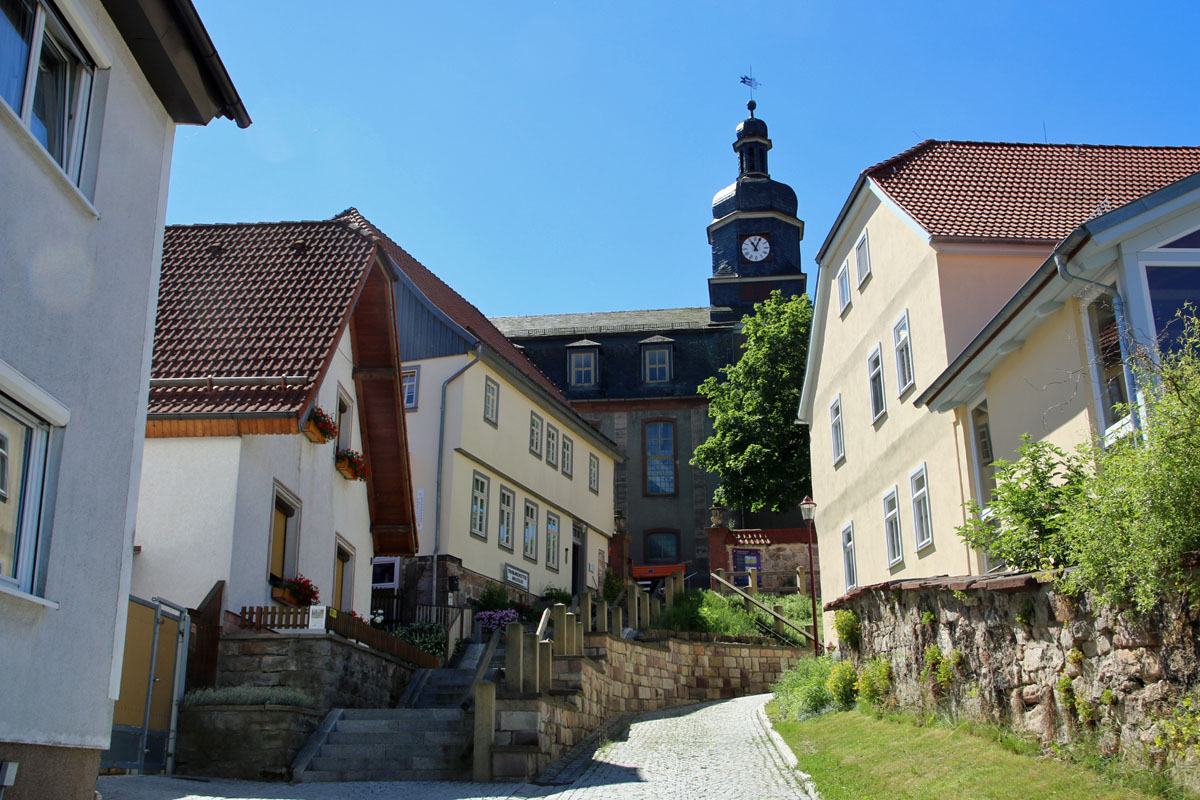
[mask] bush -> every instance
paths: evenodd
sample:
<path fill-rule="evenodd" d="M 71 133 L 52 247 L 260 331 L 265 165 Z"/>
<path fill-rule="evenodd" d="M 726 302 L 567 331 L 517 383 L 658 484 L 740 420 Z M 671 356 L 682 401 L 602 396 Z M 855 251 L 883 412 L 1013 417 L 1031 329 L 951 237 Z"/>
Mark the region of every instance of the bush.
<path fill-rule="evenodd" d="M 861 632 L 861 623 L 859 617 L 854 611 L 847 609 L 839 609 L 835 611 L 834 628 L 840 641 L 845 643 L 848 647 L 857 648 L 859 644 Z"/>
<path fill-rule="evenodd" d="M 611 605 L 616 604 L 625 585 L 625 580 L 621 575 L 609 569 L 605 574 L 602 586 L 602 595 L 606 602 Z"/>
<path fill-rule="evenodd" d="M 858 681 L 857 690 L 859 698 L 867 701 L 873 705 L 879 705 L 891 694 L 893 672 L 890 664 L 884 657 L 876 657 L 866 664 L 862 670 Z"/>
<path fill-rule="evenodd" d="M 543 590 L 542 599 L 545 603 L 552 605 L 560 603 L 569 606 L 574 602 L 574 597 L 568 590 L 549 585 Z"/>
<path fill-rule="evenodd" d="M 479 597 L 472 602 L 477 611 L 497 611 L 510 608 L 514 605 L 509 599 L 507 590 L 504 586 L 494 583 L 488 583 Z"/>
<path fill-rule="evenodd" d="M 854 665 L 848 661 L 834 663 L 827 679 L 827 687 L 832 696 L 835 703 L 842 709 L 848 709 L 853 706 L 856 696 L 856 687 L 858 675 Z"/>
<path fill-rule="evenodd" d="M 318 708 L 318 700 L 311 695 L 295 688 L 281 687 L 237 686 L 194 690 L 187 692 L 182 701 L 184 707 L 191 707 L 221 705 L 274 705 L 297 706 L 308 708 Z"/>
<path fill-rule="evenodd" d="M 816 657 L 803 659 L 784 674 L 772 688 L 776 696 L 778 710 L 788 719 L 801 719 L 823 712 L 832 705 L 834 697 L 828 686 L 829 677 L 833 662 L 827 657 Z"/>
<path fill-rule="evenodd" d="M 447 644 L 447 631 L 435 622 L 417 622 L 397 629 L 395 636 L 424 652 L 439 658 L 445 655 Z"/>
<path fill-rule="evenodd" d="M 1071 562 L 1071 550 L 1064 526 L 1067 513 L 1082 490 L 1088 477 L 1084 459 L 1070 455 L 1047 441 L 1033 441 L 1028 434 L 1023 434 L 1016 461 L 998 460 L 991 465 L 995 468 L 995 485 L 989 505 L 992 515 L 986 520 L 981 518 L 982 508 L 973 500 L 967 504 L 971 516 L 957 530 L 961 538 L 972 548 L 984 551 L 1021 572 L 1059 567 Z"/>

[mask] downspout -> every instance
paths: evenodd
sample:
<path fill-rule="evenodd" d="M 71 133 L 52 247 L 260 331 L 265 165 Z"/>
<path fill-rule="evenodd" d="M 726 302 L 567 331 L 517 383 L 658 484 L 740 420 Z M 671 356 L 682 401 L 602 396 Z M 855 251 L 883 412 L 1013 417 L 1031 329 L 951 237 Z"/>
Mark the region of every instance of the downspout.
<path fill-rule="evenodd" d="M 1129 348 L 1130 340 L 1123 298 L 1118 290 L 1114 287 L 1070 273 L 1067 269 L 1065 259 L 1056 251 L 1053 256 L 1059 276 L 1066 281 L 1093 287 L 1112 298 L 1115 320 L 1118 331 L 1118 339 L 1124 380 L 1126 387 L 1132 425 L 1136 434 L 1140 429 L 1138 413 L 1137 385 L 1130 364 Z"/>
<path fill-rule="evenodd" d="M 477 343 L 475 347 L 475 356 L 471 361 L 443 381 L 441 388 L 441 397 L 439 417 L 438 449 L 435 488 L 435 524 L 433 558 L 433 569 L 431 605 L 437 606 L 438 570 L 438 558 L 440 551 L 440 522 L 442 499 L 442 479 L 444 456 L 444 442 L 447 390 L 449 385 L 479 361 L 482 353 L 482 345 Z"/>

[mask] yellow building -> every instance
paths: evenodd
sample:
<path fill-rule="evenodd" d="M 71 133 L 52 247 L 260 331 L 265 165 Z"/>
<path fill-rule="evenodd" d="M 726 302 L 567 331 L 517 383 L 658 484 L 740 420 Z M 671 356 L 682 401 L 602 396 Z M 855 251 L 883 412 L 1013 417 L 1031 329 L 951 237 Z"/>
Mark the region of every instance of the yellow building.
<path fill-rule="evenodd" d="M 494 581 L 539 597 L 550 587 L 577 592 L 598 588 L 607 566 L 608 539 L 614 527 L 613 466 L 625 458 L 616 445 L 580 416 L 550 380 L 482 315 L 478 310 L 352 209 L 341 215 L 377 238 L 401 275 L 396 291 L 400 343 L 405 360 L 402 376 L 420 547 L 416 558 L 407 561 L 397 579 L 408 603 L 463 605 Z"/>
<path fill-rule="evenodd" d="M 964 545 L 954 529 L 965 520 L 964 503 L 977 494 L 969 454 L 986 463 L 1007 453 L 992 450 L 987 404 L 972 406 L 969 413 L 929 413 L 923 401 L 932 380 L 942 374 L 1040 267 L 1067 234 L 1097 213 L 1134 200 L 1200 169 L 1200 148 L 1150 148 L 928 141 L 862 172 L 818 255 L 819 270 L 808 364 L 798 418 L 810 427 L 813 491 L 822 564 L 822 597 L 829 601 L 858 587 L 895 579 L 984 572 L 997 566 Z M 1055 341 L 1057 360 L 1071 347 Z M 973 373 L 963 381 L 983 380 Z"/>

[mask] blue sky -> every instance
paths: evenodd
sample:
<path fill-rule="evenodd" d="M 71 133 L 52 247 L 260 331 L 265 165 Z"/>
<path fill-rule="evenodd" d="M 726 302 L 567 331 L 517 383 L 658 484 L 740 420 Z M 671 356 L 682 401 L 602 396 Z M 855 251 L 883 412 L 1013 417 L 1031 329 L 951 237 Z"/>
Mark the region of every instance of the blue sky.
<path fill-rule="evenodd" d="M 941 3 L 775 2 L 389 2 L 319 3 L 306 0 L 194 0 L 255 124 L 243 131 L 227 120 L 177 130 L 167 222 L 171 223 L 329 218 L 352 204 L 487 314 L 504 315 L 706 305 L 711 259 L 705 232 L 713 194 L 736 178 L 733 131 L 746 112 L 747 92 L 737 79 L 751 69 L 763 85 L 755 97 L 773 140 L 770 174 L 795 188 L 806 229 L 802 250 L 806 271 L 860 171 L 926 138 L 1041 141 L 1061 142 L 1200 145 L 1195 46 L 1200 4 L 1007 2 Z"/>

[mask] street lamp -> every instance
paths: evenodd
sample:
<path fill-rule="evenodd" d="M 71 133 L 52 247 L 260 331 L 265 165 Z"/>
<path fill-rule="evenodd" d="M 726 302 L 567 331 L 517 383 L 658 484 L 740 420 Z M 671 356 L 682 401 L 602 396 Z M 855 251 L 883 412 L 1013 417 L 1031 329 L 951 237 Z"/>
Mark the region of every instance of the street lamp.
<path fill-rule="evenodd" d="M 808 551 L 809 561 L 810 594 L 813 622 L 814 654 L 820 655 L 820 646 L 817 640 L 817 594 L 815 584 L 815 577 L 813 557 L 813 548 L 815 544 L 815 533 L 813 521 L 815 513 L 816 504 L 811 497 L 806 495 L 799 505 L 802 517 L 806 524 L 810 538 Z"/>

